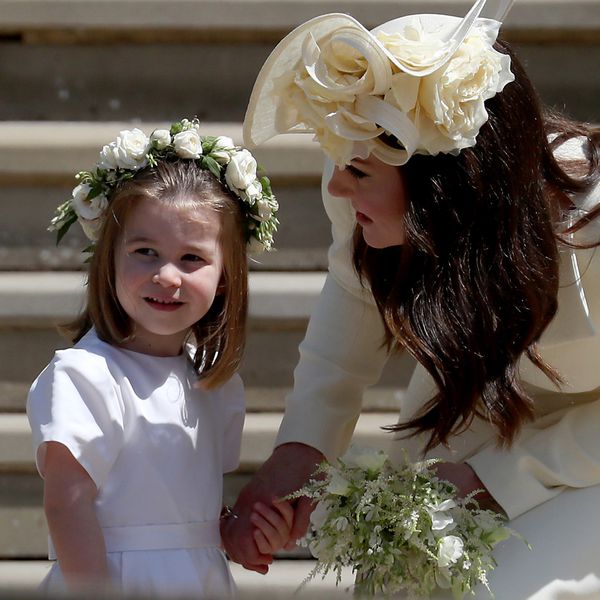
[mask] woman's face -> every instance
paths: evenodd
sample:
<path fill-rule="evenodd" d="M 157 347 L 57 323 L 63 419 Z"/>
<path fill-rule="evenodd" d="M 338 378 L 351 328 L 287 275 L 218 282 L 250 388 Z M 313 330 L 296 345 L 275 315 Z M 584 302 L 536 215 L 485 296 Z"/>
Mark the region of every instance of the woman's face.
<path fill-rule="evenodd" d="M 364 240 L 372 248 L 384 248 L 403 244 L 405 238 L 404 219 L 406 203 L 406 195 L 403 177 L 398 167 L 389 165 L 371 156 L 366 159 L 355 159 L 343 169 L 335 168 L 327 189 L 331 195 L 347 199 L 354 209 L 357 223 L 361 226 Z"/>

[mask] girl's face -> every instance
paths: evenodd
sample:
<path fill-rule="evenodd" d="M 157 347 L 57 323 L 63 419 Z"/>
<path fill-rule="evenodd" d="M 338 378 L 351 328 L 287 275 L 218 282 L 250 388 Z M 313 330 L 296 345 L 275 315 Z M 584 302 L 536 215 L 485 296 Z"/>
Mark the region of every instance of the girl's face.
<path fill-rule="evenodd" d="M 134 338 L 122 347 L 148 354 L 166 356 L 179 354 L 184 340 L 192 325 L 206 315 L 217 294 L 222 274 L 222 253 L 219 241 L 221 223 L 219 215 L 209 208 L 182 209 L 168 206 L 148 199 L 138 201 L 126 220 L 122 233 L 118 240 L 115 254 L 116 292 L 120 304 L 134 323 Z"/>
<path fill-rule="evenodd" d="M 405 239 L 404 218 L 406 203 L 406 195 L 404 181 L 398 167 L 389 165 L 371 156 L 367 159 L 355 159 L 342 170 L 336 166 L 327 189 L 331 195 L 344 198 L 350 201 L 355 212 L 356 220 L 361 227 L 365 243 L 374 248 L 382 248 L 404 244 Z"/>

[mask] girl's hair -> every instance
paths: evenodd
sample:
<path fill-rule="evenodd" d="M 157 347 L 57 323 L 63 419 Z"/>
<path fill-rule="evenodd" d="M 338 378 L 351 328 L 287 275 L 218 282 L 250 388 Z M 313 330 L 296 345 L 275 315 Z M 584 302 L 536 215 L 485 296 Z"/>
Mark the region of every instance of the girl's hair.
<path fill-rule="evenodd" d="M 557 310 L 559 256 L 558 243 L 569 243 L 565 231 L 557 233 L 557 225 L 572 206 L 568 194 L 587 191 L 599 177 L 600 131 L 554 115 L 543 116 L 537 96 L 522 67 L 504 42 L 496 42 L 497 50 L 510 54 L 515 81 L 486 103 L 490 119 L 481 129 L 475 146 L 461 151 L 459 155 L 414 156 L 400 169 L 406 184 L 405 244 L 383 249 L 368 248 L 358 226 L 354 238 L 354 265 L 360 277 L 368 281 L 385 325 L 387 348 L 406 348 L 429 372 L 437 385 L 437 393 L 413 419 L 387 429 L 431 434 L 425 452 L 467 428 L 475 416 L 483 417 L 495 427 L 499 445 L 509 446 L 524 423 L 534 417 L 534 404 L 519 382 L 519 361 L 524 353 L 558 386 L 560 375 L 542 360 L 536 345 Z M 570 176 L 553 156 L 553 148 L 575 135 L 586 138 L 587 163 L 579 166 L 579 177 Z M 585 220 L 598 216 L 598 206 Z"/>
<path fill-rule="evenodd" d="M 197 346 L 193 360 L 194 366 L 206 388 L 213 388 L 223 383 L 237 370 L 244 350 L 248 297 L 246 242 L 243 227 L 243 217 L 239 199 L 217 181 L 211 173 L 202 169 L 192 161 L 178 160 L 174 162 L 160 162 L 156 167 L 144 169 L 118 187 L 110 199 L 109 209 L 89 266 L 86 308 L 76 320 L 63 327 L 75 343 L 93 326 L 101 339 L 110 344 L 120 345 L 134 337 L 134 324 L 117 300 L 115 280 L 115 248 L 127 218 L 138 201 L 145 199 L 178 209 L 210 208 L 220 216 L 221 228 L 219 239 L 223 255 L 222 292 L 217 295 L 208 313 L 192 327 L 193 340 Z"/>

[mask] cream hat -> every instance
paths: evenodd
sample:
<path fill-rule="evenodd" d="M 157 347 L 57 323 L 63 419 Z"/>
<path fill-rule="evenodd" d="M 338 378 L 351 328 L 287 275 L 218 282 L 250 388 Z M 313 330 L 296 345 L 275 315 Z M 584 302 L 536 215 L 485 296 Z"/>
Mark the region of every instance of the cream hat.
<path fill-rule="evenodd" d="M 373 154 L 388 164 L 402 165 L 414 154 L 458 153 L 462 148 L 473 146 L 480 128 L 488 117 L 484 103 L 515 79 L 510 70 L 510 58 L 493 48 L 502 21 L 514 0 L 477 0 L 464 18 L 445 15 L 422 14 L 400 17 L 377 27 L 370 32 L 351 16 L 335 13 L 318 16 L 297 27 L 278 44 L 263 66 L 254 85 L 244 121 L 244 143 L 252 148 L 281 133 L 311 132 L 331 159 L 341 167 L 353 158 Z M 482 18 L 484 8 L 490 9 L 490 3 L 495 5 L 494 19 Z"/>

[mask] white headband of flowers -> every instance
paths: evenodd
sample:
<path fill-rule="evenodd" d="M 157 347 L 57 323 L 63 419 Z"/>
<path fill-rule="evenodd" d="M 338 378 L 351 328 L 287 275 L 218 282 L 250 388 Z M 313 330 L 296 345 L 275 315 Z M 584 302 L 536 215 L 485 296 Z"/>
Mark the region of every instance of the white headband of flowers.
<path fill-rule="evenodd" d="M 171 129 L 157 129 L 148 137 L 139 129 L 121 131 L 116 140 L 103 147 L 95 170 L 79 172 L 76 177 L 80 182 L 73 190 L 72 197 L 57 208 L 48 230 L 57 232 L 57 244 L 75 221 L 79 221 L 85 234 L 93 244 L 85 251 L 92 251 L 99 234 L 110 200 L 111 192 L 122 182 L 132 178 L 141 169 L 155 167 L 160 160 L 189 159 L 210 172 L 240 199 L 244 212 L 249 253 L 273 249 L 273 237 L 279 223 L 276 216 L 278 204 L 272 192 L 270 182 L 266 176 L 258 177 L 256 160 L 249 151 L 235 145 L 231 138 L 224 136 L 215 137 L 199 135 L 199 121 L 185 119 L 171 125 Z"/>
<path fill-rule="evenodd" d="M 484 103 L 502 90 L 514 77 L 510 69 L 510 58 L 493 49 L 502 21 L 514 0 L 495 0 L 495 19 L 479 18 L 489 0 L 477 0 L 464 18 L 442 15 L 412 15 L 389 21 L 370 32 L 351 16 L 335 13 L 314 18 L 295 29 L 276 47 L 263 66 L 255 84 L 249 103 L 244 124 L 244 141 L 247 146 L 254 147 L 280 133 L 312 132 L 326 154 L 339 166 L 347 164 L 355 157 L 366 158 L 371 154 L 391 165 L 404 165 L 413 154 L 459 153 L 461 149 L 474 146 L 478 132 L 488 117 Z M 383 133 L 398 141 L 391 147 L 381 138 Z"/>

